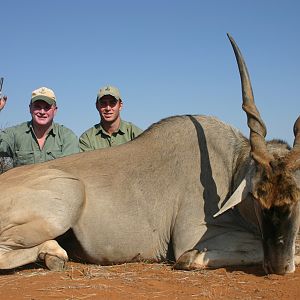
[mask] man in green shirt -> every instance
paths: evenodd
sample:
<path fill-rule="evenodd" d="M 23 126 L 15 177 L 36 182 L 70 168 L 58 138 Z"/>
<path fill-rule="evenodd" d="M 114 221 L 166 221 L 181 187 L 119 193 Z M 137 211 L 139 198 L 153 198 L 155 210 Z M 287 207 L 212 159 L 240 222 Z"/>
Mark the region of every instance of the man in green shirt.
<path fill-rule="evenodd" d="M 45 87 L 42 87 L 33 91 L 29 107 L 32 118 L 30 121 L 8 128 L 0 132 L 0 157 L 11 157 L 13 161 L 13 167 L 18 166 L 42 162 L 79 152 L 79 146 L 77 137 L 71 130 L 63 126 L 53 122 L 54 117 L 57 111 L 56 100 L 55 94 L 52 90 Z M 6 99 L 0 98 L 0 112 L 5 105 Z"/>
<path fill-rule="evenodd" d="M 89 129 L 82 134 L 79 139 L 80 151 L 86 151 L 95 150 L 101 148 L 111 147 L 125 143 L 133 139 L 143 132 L 143 131 L 132 123 L 121 120 L 120 114 L 123 104 L 119 91 L 116 87 L 110 86 L 101 87 L 96 99 L 96 107 L 100 116 L 100 122 Z"/>

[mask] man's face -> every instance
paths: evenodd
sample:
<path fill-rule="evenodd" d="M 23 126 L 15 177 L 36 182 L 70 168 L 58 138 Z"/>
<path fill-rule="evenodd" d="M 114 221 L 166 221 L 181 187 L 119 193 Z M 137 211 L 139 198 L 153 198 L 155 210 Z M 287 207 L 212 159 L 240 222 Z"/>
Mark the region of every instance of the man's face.
<path fill-rule="evenodd" d="M 122 101 L 116 99 L 112 96 L 108 95 L 101 97 L 100 101 L 97 101 L 96 106 L 96 107 L 100 114 L 101 120 L 102 121 L 112 123 L 118 119 L 120 118 L 120 112 L 122 108 Z"/>
<path fill-rule="evenodd" d="M 57 108 L 55 104 L 51 105 L 46 102 L 41 100 L 38 100 L 30 104 L 30 111 L 32 118 L 34 124 L 41 126 L 48 126 L 52 124 L 55 115 L 57 111 Z"/>

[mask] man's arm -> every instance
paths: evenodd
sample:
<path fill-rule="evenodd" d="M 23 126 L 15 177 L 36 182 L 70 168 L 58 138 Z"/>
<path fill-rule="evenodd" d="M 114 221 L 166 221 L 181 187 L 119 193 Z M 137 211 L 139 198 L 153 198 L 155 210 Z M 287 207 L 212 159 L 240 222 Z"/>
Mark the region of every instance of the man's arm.
<path fill-rule="evenodd" d="M 69 129 L 65 128 L 64 140 L 62 152 L 63 152 L 63 156 L 72 155 L 70 154 L 78 153 L 79 151 L 79 144 L 77 136 Z"/>
<path fill-rule="evenodd" d="M 135 138 L 143 132 L 144 131 L 135 125 L 131 123 L 131 128 L 132 126 L 131 130 L 132 128 L 131 135 L 131 139 L 134 139 Z"/>
<path fill-rule="evenodd" d="M 87 134 L 85 133 L 84 133 L 80 136 L 79 141 L 80 152 L 90 151 L 94 149 L 91 146 L 89 138 Z"/>

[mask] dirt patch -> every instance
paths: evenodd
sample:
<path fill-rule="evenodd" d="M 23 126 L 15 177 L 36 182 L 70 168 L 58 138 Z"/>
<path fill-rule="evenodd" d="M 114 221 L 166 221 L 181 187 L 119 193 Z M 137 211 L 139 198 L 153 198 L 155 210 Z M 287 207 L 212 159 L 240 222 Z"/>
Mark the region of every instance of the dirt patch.
<path fill-rule="evenodd" d="M 48 271 L 36 265 L 30 267 L 17 269 L 13 271 L 0 271 L 0 299 L 28 299 L 32 300 L 43 299 L 158 299 L 288 299 L 300 299 L 300 268 L 298 267 L 295 273 L 283 276 L 275 275 L 265 275 L 260 267 L 249 267 L 237 269 L 224 269 L 195 271 L 191 272 L 172 270 L 171 265 L 157 264 L 133 263 L 114 266 L 102 266 L 74 263 L 68 263 L 66 271 L 60 272 Z"/>

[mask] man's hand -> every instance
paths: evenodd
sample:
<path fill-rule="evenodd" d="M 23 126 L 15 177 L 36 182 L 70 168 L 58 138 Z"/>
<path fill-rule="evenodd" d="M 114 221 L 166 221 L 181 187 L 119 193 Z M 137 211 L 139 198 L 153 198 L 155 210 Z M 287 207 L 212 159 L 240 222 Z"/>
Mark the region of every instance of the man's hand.
<path fill-rule="evenodd" d="M 0 98 L 0 112 L 4 107 L 5 105 L 7 100 L 7 96 L 4 96 Z"/>

